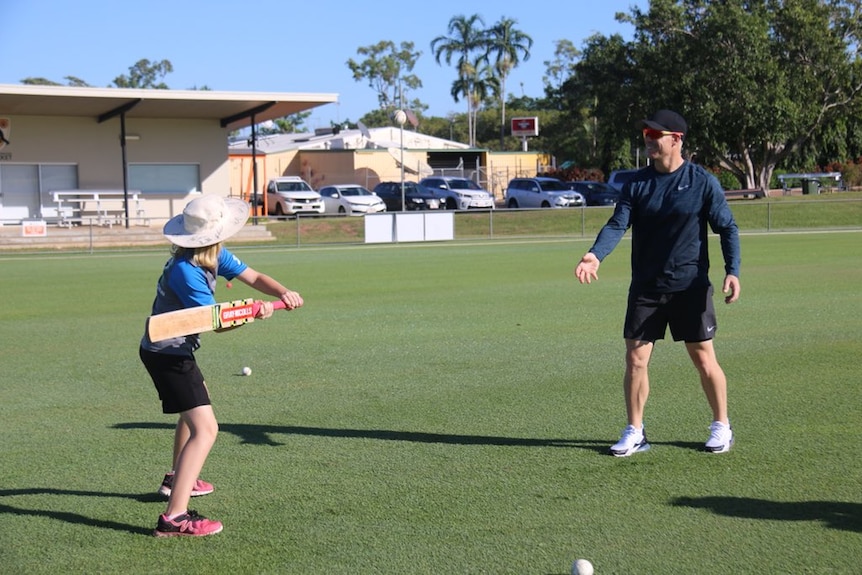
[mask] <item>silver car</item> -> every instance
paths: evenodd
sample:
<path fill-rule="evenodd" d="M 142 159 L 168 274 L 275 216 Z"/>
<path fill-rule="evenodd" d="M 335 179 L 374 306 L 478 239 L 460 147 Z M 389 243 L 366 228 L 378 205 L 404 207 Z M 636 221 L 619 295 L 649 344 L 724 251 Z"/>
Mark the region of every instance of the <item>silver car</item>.
<path fill-rule="evenodd" d="M 511 209 L 524 208 L 556 208 L 581 207 L 586 204 L 584 196 L 578 192 L 571 190 L 569 185 L 556 178 L 544 177 L 537 177 L 533 178 L 516 178 L 510 181 L 506 191 L 506 206 Z"/>

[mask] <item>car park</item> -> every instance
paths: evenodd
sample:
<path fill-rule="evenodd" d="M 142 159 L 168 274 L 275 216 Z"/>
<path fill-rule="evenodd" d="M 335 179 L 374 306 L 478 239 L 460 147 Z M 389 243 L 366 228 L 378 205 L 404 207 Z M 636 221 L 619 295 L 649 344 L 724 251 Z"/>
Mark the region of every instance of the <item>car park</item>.
<path fill-rule="evenodd" d="M 608 178 L 607 184 L 618 192 L 622 190 L 623 185 L 629 181 L 640 169 L 623 169 L 621 170 L 616 170 L 612 171 Z"/>
<path fill-rule="evenodd" d="M 506 206 L 511 209 L 524 208 L 553 208 L 579 207 L 587 205 L 584 196 L 571 189 L 569 185 L 556 178 L 546 177 L 537 177 L 533 178 L 515 178 L 509 182 L 506 192 Z"/>
<path fill-rule="evenodd" d="M 436 210 L 443 207 L 443 202 L 429 189 L 416 182 L 407 181 L 403 183 L 403 198 L 406 205 L 406 211 L 431 210 Z M 380 182 L 372 191 L 381 198 L 386 205 L 388 211 L 402 211 L 402 182 Z"/>
<path fill-rule="evenodd" d="M 567 183 L 572 189 L 582 194 L 586 201 L 586 205 L 591 206 L 612 206 L 616 204 L 621 193 L 605 183 L 593 181 L 575 181 Z"/>
<path fill-rule="evenodd" d="M 284 176 L 271 179 L 268 183 L 266 188 L 267 210 L 270 215 L 287 216 L 301 214 L 324 214 L 324 203 L 320 194 L 313 190 L 311 186 L 301 178 L 296 176 Z"/>
<path fill-rule="evenodd" d="M 444 203 L 445 209 L 494 209 L 495 205 L 492 195 L 470 179 L 462 177 L 442 176 L 435 176 L 422 179 L 419 183 L 429 189 Z"/>
<path fill-rule="evenodd" d="M 361 215 L 386 211 L 386 206 L 382 199 L 362 186 L 353 184 L 326 186 L 320 189 L 320 194 L 323 199 L 326 213 L 346 215 Z"/>

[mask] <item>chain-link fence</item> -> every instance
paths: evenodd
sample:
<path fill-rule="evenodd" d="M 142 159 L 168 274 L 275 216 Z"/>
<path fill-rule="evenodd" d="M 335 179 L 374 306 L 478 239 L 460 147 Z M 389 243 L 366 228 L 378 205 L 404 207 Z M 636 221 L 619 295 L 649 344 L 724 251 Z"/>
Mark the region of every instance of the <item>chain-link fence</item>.
<path fill-rule="evenodd" d="M 494 210 L 454 211 L 454 240 L 536 239 L 593 237 L 610 217 L 613 207 L 595 207 L 555 209 L 506 209 L 502 207 Z M 86 251 L 117 250 L 168 246 L 160 231 L 163 221 L 155 219 L 145 222 L 130 218 L 130 227 L 98 225 L 97 219 L 82 219 L 80 225 L 61 227 L 49 225 L 42 236 L 27 237 L 20 222 L 0 222 L 0 247 L 0 252 Z M 770 232 L 836 230 L 862 230 L 862 198 L 839 198 L 834 199 L 778 200 L 737 200 L 730 204 L 741 232 Z M 249 224 L 230 241 L 231 245 L 259 245 L 293 247 L 365 243 L 365 221 L 363 217 L 324 215 L 283 218 L 259 217 L 257 225 Z"/>

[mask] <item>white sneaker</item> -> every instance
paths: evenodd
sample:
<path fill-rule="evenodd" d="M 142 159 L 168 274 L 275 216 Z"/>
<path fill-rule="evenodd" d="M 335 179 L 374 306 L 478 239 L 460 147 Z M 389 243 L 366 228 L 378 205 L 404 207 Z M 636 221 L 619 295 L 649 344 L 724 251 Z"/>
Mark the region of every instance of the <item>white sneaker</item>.
<path fill-rule="evenodd" d="M 647 440 L 643 426 L 639 429 L 635 428 L 633 425 L 629 425 L 623 430 L 621 438 L 617 443 L 610 447 L 610 453 L 617 457 L 627 457 L 636 452 L 649 450 L 650 446 L 647 442 Z"/>
<path fill-rule="evenodd" d="M 733 432 L 730 424 L 726 425 L 719 421 L 714 421 L 710 427 L 710 436 L 705 445 L 705 451 L 712 453 L 723 453 L 729 451 L 734 442 Z"/>

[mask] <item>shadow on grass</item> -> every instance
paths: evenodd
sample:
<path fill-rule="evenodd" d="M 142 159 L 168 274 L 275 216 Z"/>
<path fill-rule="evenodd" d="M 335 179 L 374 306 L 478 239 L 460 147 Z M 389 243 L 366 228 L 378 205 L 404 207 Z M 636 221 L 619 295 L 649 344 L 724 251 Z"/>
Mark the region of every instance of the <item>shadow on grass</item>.
<path fill-rule="evenodd" d="M 847 531 L 862 532 L 862 504 L 846 502 L 822 501 L 782 502 L 740 497 L 726 497 L 715 496 L 695 498 L 682 497 L 671 500 L 673 506 L 710 509 L 715 513 L 731 517 L 757 519 L 792 521 L 823 521 L 828 527 Z"/>
<path fill-rule="evenodd" d="M 107 529 L 139 535 L 151 535 L 153 529 L 147 529 L 140 526 L 93 518 L 70 512 L 53 510 L 27 509 L 10 506 L 0 503 L 0 514 L 19 516 L 45 517 L 69 523 Z M 25 488 L 21 489 L 14 489 L 0 490 L 0 498 L 23 495 L 49 495 L 95 497 L 118 497 L 130 499 L 142 502 L 161 500 L 157 494 L 138 495 L 125 493 L 112 493 L 93 491 L 69 490 L 50 488 Z"/>
<path fill-rule="evenodd" d="M 461 445 L 477 445 L 523 447 L 562 447 L 586 449 L 600 453 L 606 453 L 609 442 L 605 440 L 578 440 L 558 438 L 526 438 L 417 432 L 407 431 L 344 429 L 309 427 L 219 423 L 219 431 L 236 435 L 246 444 L 279 446 L 284 444 L 272 439 L 272 435 L 279 434 L 354 439 L 374 439 L 378 440 Z M 117 429 L 174 429 L 175 424 L 146 422 L 120 423 L 112 426 Z"/>

